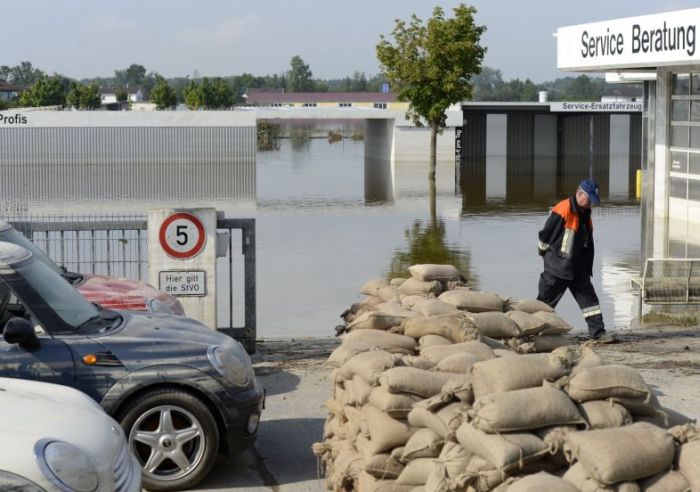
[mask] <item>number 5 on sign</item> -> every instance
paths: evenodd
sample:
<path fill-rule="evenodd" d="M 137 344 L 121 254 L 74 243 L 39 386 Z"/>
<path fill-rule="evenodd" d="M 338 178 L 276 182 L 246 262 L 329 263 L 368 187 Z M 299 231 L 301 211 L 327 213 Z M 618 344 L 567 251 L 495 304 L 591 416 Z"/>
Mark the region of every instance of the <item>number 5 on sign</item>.
<path fill-rule="evenodd" d="M 200 219 L 191 213 L 185 212 L 177 212 L 168 216 L 163 222 L 159 231 L 159 241 L 164 251 L 171 257 L 178 259 L 189 259 L 194 257 L 202 251 L 206 241 L 206 231 Z"/>

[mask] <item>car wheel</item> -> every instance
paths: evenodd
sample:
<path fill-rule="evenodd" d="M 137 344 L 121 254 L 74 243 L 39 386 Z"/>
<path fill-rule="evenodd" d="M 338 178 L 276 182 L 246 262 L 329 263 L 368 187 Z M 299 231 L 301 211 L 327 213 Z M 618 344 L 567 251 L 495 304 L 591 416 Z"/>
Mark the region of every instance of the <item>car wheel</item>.
<path fill-rule="evenodd" d="M 127 403 L 126 407 L 119 413 L 118 418 L 128 438 L 129 446 L 143 468 L 143 487 L 152 491 L 169 491 L 180 490 L 192 487 L 206 476 L 216 461 L 219 445 L 219 436 L 216 421 L 207 406 L 198 398 L 189 392 L 173 389 L 156 389 L 140 395 Z"/>

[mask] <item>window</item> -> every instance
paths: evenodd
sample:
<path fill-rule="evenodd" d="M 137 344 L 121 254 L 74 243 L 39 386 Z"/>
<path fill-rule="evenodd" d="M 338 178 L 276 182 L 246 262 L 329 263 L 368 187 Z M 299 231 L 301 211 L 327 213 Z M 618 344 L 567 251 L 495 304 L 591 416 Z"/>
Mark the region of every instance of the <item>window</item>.
<path fill-rule="evenodd" d="M 379 109 L 385 109 L 387 108 L 387 104 L 385 103 L 374 103 L 373 106 L 374 108 Z"/>
<path fill-rule="evenodd" d="M 317 107 L 317 103 L 303 103 L 302 107 Z"/>
<path fill-rule="evenodd" d="M 340 102 L 339 104 L 338 102 L 338 107 L 344 108 L 347 107 L 352 107 L 352 103 L 344 102 Z"/>

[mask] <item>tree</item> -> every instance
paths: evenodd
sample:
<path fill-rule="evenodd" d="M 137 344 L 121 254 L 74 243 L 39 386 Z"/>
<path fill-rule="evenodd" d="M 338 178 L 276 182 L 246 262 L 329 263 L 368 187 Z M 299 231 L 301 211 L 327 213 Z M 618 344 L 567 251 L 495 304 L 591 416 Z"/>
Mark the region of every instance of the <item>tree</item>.
<path fill-rule="evenodd" d="M 87 85 L 71 82 L 69 91 L 66 97 L 66 104 L 78 109 L 84 110 L 97 109 L 101 104 L 101 98 L 99 92 L 99 87 L 95 83 Z"/>
<path fill-rule="evenodd" d="M 376 48 L 378 60 L 391 85 L 398 94 L 398 99 L 409 103 L 407 115 L 418 127 L 425 123 L 431 128 L 429 179 L 435 180 L 437 134 L 445 128 L 446 122 L 445 110 L 452 104 L 470 98 L 472 94 L 471 77 L 479 72 L 486 49 L 480 45 L 481 36 L 486 28 L 474 24 L 475 8 L 461 4 L 453 9 L 454 18 L 445 18 L 443 8 L 435 7 L 433 15 L 425 24 L 414 14 L 409 23 L 397 19 L 392 35 L 394 39 L 393 44 L 383 36 Z"/>
<path fill-rule="evenodd" d="M 144 84 L 146 77 L 146 69 L 143 65 L 137 64 L 131 64 L 129 67 L 123 70 L 115 70 L 115 78 L 118 85 L 123 86 L 140 86 Z"/>
<path fill-rule="evenodd" d="M 309 65 L 305 64 L 301 57 L 297 55 L 291 58 L 290 69 L 287 73 L 287 87 L 290 92 L 306 92 L 314 90 L 314 84 L 311 71 Z"/>
<path fill-rule="evenodd" d="M 120 86 L 116 89 L 116 93 L 115 94 L 117 102 L 122 103 L 127 102 L 128 100 L 128 93 L 126 89 L 125 88 Z"/>
<path fill-rule="evenodd" d="M 164 77 L 156 74 L 156 83 L 152 90 L 151 89 L 150 98 L 151 102 L 155 104 L 158 109 L 169 109 L 177 104 L 177 98 L 175 90 L 171 87 Z"/>
<path fill-rule="evenodd" d="M 22 86 L 31 86 L 40 78 L 46 74 L 44 72 L 32 66 L 31 62 L 27 61 L 22 61 L 20 64 L 12 67 L 6 65 L 0 66 L 0 80 L 4 80 L 15 85 Z"/>
<path fill-rule="evenodd" d="M 21 94 L 18 102 L 19 106 L 33 107 L 57 105 L 64 106 L 66 102 L 66 91 L 61 77 L 57 75 L 49 77 L 44 75 L 36 81 L 32 87 Z"/>

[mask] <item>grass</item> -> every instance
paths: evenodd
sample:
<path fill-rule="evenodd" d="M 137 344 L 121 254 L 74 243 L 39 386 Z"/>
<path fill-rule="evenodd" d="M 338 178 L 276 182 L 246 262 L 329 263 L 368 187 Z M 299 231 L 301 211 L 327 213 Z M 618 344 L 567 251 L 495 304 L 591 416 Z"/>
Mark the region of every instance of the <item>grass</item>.
<path fill-rule="evenodd" d="M 647 324 L 667 324 L 671 326 L 686 327 L 695 326 L 700 322 L 696 313 L 678 313 L 656 312 L 651 312 L 642 316 L 642 323 Z"/>

